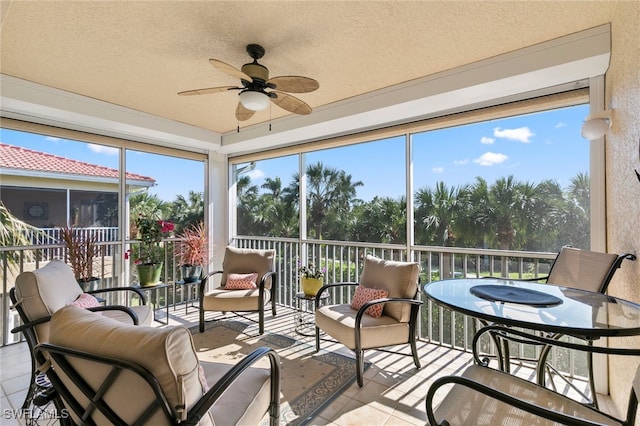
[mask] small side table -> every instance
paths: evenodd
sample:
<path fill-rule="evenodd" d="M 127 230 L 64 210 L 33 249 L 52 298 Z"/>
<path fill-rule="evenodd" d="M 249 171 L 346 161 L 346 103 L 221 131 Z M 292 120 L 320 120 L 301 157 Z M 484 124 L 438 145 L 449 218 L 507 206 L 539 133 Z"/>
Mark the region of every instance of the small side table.
<path fill-rule="evenodd" d="M 295 294 L 296 300 L 296 311 L 294 316 L 295 332 L 300 335 L 310 337 L 315 335 L 315 302 L 316 296 L 307 296 L 304 292 L 299 292 Z M 323 305 L 327 303 L 329 298 L 329 294 L 326 290 L 320 297 L 320 304 Z"/>
<path fill-rule="evenodd" d="M 175 281 L 173 289 L 174 311 L 176 306 L 176 293 L 178 288 L 181 288 L 181 298 L 184 299 L 185 309 L 185 316 L 188 312 L 188 306 L 194 307 L 193 302 L 197 295 L 197 290 L 198 286 L 201 282 L 201 280 L 190 282 L 186 282 L 183 280 L 179 280 Z M 185 297 L 185 289 L 186 291 L 186 300 Z"/>
<path fill-rule="evenodd" d="M 143 286 L 137 285 L 133 286 L 143 292 L 148 293 L 149 297 L 149 303 L 153 304 L 153 320 L 166 325 L 168 324 L 169 316 L 168 289 L 170 285 L 166 283 L 160 283 L 152 286 Z M 158 310 L 162 309 L 162 306 L 160 306 L 160 299 L 158 294 L 159 290 L 164 290 L 164 295 L 165 321 L 159 320 L 156 314 Z"/>

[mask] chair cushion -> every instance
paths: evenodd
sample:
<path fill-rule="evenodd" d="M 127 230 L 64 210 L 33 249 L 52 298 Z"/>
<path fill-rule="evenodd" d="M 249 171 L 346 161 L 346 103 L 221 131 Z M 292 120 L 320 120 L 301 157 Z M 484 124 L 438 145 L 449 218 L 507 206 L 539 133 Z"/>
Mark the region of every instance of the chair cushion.
<path fill-rule="evenodd" d="M 388 297 L 395 298 L 413 298 L 418 290 L 418 283 L 420 268 L 418 263 L 414 262 L 403 262 L 386 260 L 380 259 L 370 255 L 367 255 L 364 261 L 363 271 L 360 280 L 360 284 L 369 288 L 382 289 L 386 289 L 389 293 Z M 409 304 L 395 303 L 389 303 L 384 305 L 383 314 L 390 316 L 402 322 L 408 322 L 410 318 L 411 307 Z"/>
<path fill-rule="evenodd" d="M 358 310 L 368 302 L 374 300 L 388 297 L 389 292 L 385 289 L 376 289 L 364 287 L 363 285 L 358 285 L 352 299 L 350 306 L 353 309 Z M 377 304 L 372 306 L 371 306 L 365 310 L 365 314 L 369 315 L 375 318 L 378 318 L 382 315 L 384 304 Z"/>
<path fill-rule="evenodd" d="M 364 315 L 361 322 L 361 335 L 362 349 L 374 348 L 407 343 L 409 339 L 409 328 L 408 323 L 403 323 L 390 316 L 384 315 L 378 318 Z M 356 311 L 347 304 L 321 306 L 315 313 L 316 325 L 341 343 L 351 349 L 355 349 L 355 321 Z"/>
<path fill-rule="evenodd" d="M 236 248 L 231 246 L 227 246 L 225 252 L 222 268 L 224 272 L 221 279 L 221 285 L 224 286 L 227 281 L 228 275 L 233 273 L 242 274 L 257 273 L 260 280 L 266 273 L 274 271 L 275 267 L 275 250 L 263 250 Z M 270 279 L 265 284 L 265 288 L 270 289 L 272 284 Z"/>
<path fill-rule="evenodd" d="M 78 284 L 70 267 L 65 263 L 59 260 L 53 260 L 44 266 L 33 271 L 25 271 L 18 275 L 15 282 L 16 297 L 29 320 L 33 321 L 50 316 L 59 309 L 75 301 L 83 292 Z M 48 342 L 49 330 L 49 323 L 44 323 L 35 327 L 34 331 L 39 342 Z"/>
<path fill-rule="evenodd" d="M 199 365 L 191 335 L 188 329 L 182 326 L 159 328 L 125 324 L 74 306 L 68 306 L 57 311 L 51 319 L 50 343 L 79 350 L 130 361 L 147 369 L 158 381 L 170 404 L 176 412 L 176 418 L 184 420 L 187 412 L 178 411 L 175 407 L 186 406 L 189 410 L 200 398 L 204 392 L 199 376 Z M 134 399 L 141 401 L 156 397 L 149 390 L 147 395 L 139 387 Z"/>
<path fill-rule="evenodd" d="M 615 254 L 596 252 L 568 247 L 563 247 L 552 267 L 547 282 L 552 284 L 571 287 L 596 292 L 600 292 L 610 269 L 616 261 L 618 256 Z"/>
<path fill-rule="evenodd" d="M 202 300 L 204 311 L 225 311 L 230 312 L 255 311 L 259 310 L 259 289 L 245 290 L 226 290 L 221 288 L 217 288 L 204 294 Z M 270 291 L 264 290 L 264 304 L 268 303 L 270 299 Z"/>
<path fill-rule="evenodd" d="M 30 320 L 34 320 L 52 315 L 57 310 L 75 301 L 83 292 L 76 280 L 72 270 L 67 264 L 59 260 L 54 260 L 36 270 L 21 273 L 16 279 L 16 298 L 21 301 L 23 309 Z"/>
<path fill-rule="evenodd" d="M 251 289 L 256 289 L 257 287 L 256 281 L 257 283 L 258 273 L 242 274 L 233 273 L 227 275 L 227 279 L 224 288 L 228 290 Z"/>
<path fill-rule="evenodd" d="M 540 418 L 529 413 L 498 401 L 483 394 L 461 385 L 455 384 L 438 407 L 434 410 L 435 418 L 439 421 L 446 419 L 450 425 L 484 425 L 489 426 L 505 424 L 505 419 L 510 419 L 509 424 L 528 425 L 546 425 L 557 424 Z M 584 419 L 588 419 L 602 425 L 619 425 L 620 423 L 587 408 L 582 404 L 536 384 L 497 370 L 472 364 L 461 375 L 516 398 L 564 413 Z M 446 385 L 435 394 L 436 398 L 446 393 Z"/>
<path fill-rule="evenodd" d="M 217 426 L 234 425 L 260 425 L 265 423 L 260 421 L 264 418 L 270 404 L 270 369 L 258 367 L 251 367 L 245 371 L 221 398 L 211 407 L 210 412 Z M 213 387 L 233 365 L 223 363 L 200 360 L 207 382 Z"/>
<path fill-rule="evenodd" d="M 147 304 L 148 305 L 132 306 L 128 307 L 133 310 L 138 317 L 138 325 L 150 326 L 153 320 L 153 311 L 152 306 Z M 114 309 L 115 310 L 111 310 L 101 311 L 102 314 L 107 317 L 123 323 L 129 324 L 133 324 L 131 317 L 123 311 Z"/>

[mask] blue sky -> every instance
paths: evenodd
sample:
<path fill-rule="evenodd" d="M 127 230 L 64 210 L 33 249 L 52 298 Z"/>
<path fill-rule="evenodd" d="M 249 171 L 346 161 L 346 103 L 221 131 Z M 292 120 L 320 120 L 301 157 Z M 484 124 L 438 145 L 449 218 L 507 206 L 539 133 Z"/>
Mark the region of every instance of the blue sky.
<path fill-rule="evenodd" d="M 186 199 L 190 189 L 200 192 L 204 190 L 204 168 L 201 162 L 139 152 L 140 151 L 128 151 L 127 166 L 129 172 L 151 177 L 156 180 L 156 186 L 151 188 L 150 192 L 159 196 L 163 201 L 174 201 L 177 195 L 183 195 Z M 114 148 L 28 133 L 0 129 L 0 141 L 7 144 L 19 146 L 59 156 L 115 169 L 119 169 L 118 149 Z"/>
<path fill-rule="evenodd" d="M 477 175 L 485 178 L 490 184 L 499 178 L 513 175 L 517 180 L 535 183 L 545 179 L 555 179 L 564 189 L 578 172 L 589 172 L 589 142 L 580 136 L 580 128 L 588 112 L 588 105 L 579 106 L 422 133 L 414 136 L 414 177 L 416 190 L 443 180 L 449 187 L 474 182 Z M 405 192 L 404 162 L 405 158 L 404 137 L 388 139 L 307 154 L 307 164 L 323 162 L 326 166 L 343 170 L 352 175 L 352 181 L 361 181 L 365 184 L 358 188 L 358 197 L 367 201 L 377 195 L 396 198 Z M 178 193 L 187 197 L 189 189 L 203 191 L 204 170 L 200 162 L 130 151 L 127 161 L 129 171 L 154 178 L 158 185 L 151 190 L 165 201 L 173 201 Z M 37 135 L 0 129 L 0 142 L 118 169 L 118 158 L 116 149 Z M 286 186 L 297 169 L 298 160 L 296 155 L 260 161 L 250 175 L 254 184 L 261 185 L 266 177 L 279 177 Z"/>
<path fill-rule="evenodd" d="M 588 112 L 588 105 L 573 107 L 421 133 L 413 136 L 414 188 L 433 187 L 437 181 L 443 181 L 452 187 L 474 182 L 477 176 L 483 177 L 490 184 L 500 178 L 512 175 L 519 181 L 537 183 L 546 179 L 553 179 L 565 188 L 576 174 L 589 172 L 589 142 L 580 136 L 580 128 Z M 343 170 L 352 175 L 352 181 L 361 181 L 365 184 L 358 188 L 358 197 L 367 201 L 377 195 L 396 198 L 405 192 L 404 164 L 405 160 L 404 136 L 390 139 L 307 154 L 307 164 L 320 161 L 327 166 Z M 285 186 L 297 168 L 297 156 L 290 156 L 272 160 L 260 161 L 251 175 L 254 182 L 259 185 L 264 182 L 264 178 L 280 176 Z"/>

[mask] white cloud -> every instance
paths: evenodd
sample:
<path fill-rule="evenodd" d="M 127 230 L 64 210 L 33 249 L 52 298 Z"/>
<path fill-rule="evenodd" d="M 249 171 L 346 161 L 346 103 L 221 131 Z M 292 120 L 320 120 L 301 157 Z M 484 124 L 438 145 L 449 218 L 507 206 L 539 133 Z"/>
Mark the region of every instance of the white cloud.
<path fill-rule="evenodd" d="M 493 138 L 483 136 L 480 141 L 483 144 L 493 144 L 495 141 L 495 139 Z"/>
<path fill-rule="evenodd" d="M 88 144 L 88 148 L 92 151 L 99 154 L 113 155 L 117 155 L 119 153 L 119 149 L 114 147 L 109 147 L 101 145 L 92 144 Z"/>
<path fill-rule="evenodd" d="M 503 129 L 496 127 L 493 134 L 495 137 L 518 141 L 524 143 L 529 143 L 531 142 L 529 138 L 535 135 L 528 127 L 524 127 L 513 129 Z"/>
<path fill-rule="evenodd" d="M 486 152 L 479 157 L 473 161 L 478 164 L 482 166 L 491 166 L 502 163 L 508 159 L 508 156 L 500 153 Z"/>
<path fill-rule="evenodd" d="M 444 172 L 444 167 L 434 167 L 432 170 L 433 173 L 440 174 Z"/>
<path fill-rule="evenodd" d="M 568 126 L 567 125 L 567 123 L 562 122 L 558 122 L 554 127 L 556 128 L 560 128 Z"/>
<path fill-rule="evenodd" d="M 264 178 L 265 174 L 262 170 L 258 169 L 255 169 L 247 173 L 247 177 L 248 175 L 252 181 L 253 181 Z"/>
<path fill-rule="evenodd" d="M 455 165 L 464 165 L 468 163 L 469 161 L 468 159 L 465 159 L 461 160 L 454 160 L 453 163 Z"/>
<path fill-rule="evenodd" d="M 45 140 L 56 142 L 61 140 L 61 138 L 54 137 L 48 136 L 44 138 L 47 139 Z"/>

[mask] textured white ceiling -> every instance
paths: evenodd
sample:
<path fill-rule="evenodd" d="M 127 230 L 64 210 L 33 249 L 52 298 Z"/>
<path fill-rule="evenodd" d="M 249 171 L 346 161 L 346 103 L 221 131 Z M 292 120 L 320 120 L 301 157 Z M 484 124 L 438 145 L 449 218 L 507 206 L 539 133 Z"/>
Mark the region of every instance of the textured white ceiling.
<path fill-rule="evenodd" d="M 176 96 L 179 91 L 208 87 L 237 84 L 236 80 L 211 66 L 207 59 L 216 58 L 238 67 L 250 60 L 244 48 L 248 43 L 258 43 L 265 47 L 266 55 L 259 61 L 269 68 L 271 75 L 303 75 L 319 80 L 320 90 L 297 96 L 315 108 L 490 57 L 609 22 L 616 1 L 380 1 L 255 1 L 2 1 L 0 71 L 4 74 L 221 133 L 234 130 L 238 124 L 234 115 L 238 92 L 188 97 Z M 273 106 L 242 125 L 249 125 L 288 115 L 285 111 Z"/>

